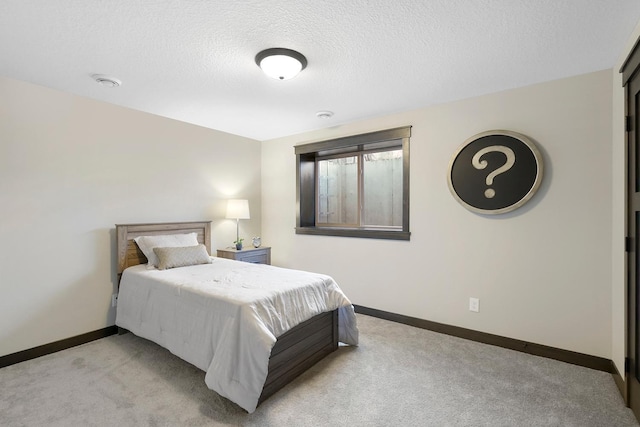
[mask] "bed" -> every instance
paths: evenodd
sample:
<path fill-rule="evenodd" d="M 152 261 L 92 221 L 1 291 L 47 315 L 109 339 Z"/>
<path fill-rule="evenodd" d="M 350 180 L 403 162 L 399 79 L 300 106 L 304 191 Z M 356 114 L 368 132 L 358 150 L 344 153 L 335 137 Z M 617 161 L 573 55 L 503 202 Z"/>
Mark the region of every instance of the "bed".
<path fill-rule="evenodd" d="M 213 257 L 207 263 L 163 270 L 146 268 L 147 258 L 134 239 L 144 236 L 164 236 L 194 234 L 198 243 L 209 249 L 211 245 L 210 222 L 195 222 L 116 225 L 118 266 L 119 296 L 116 323 L 118 327 L 155 342 L 190 363 L 206 372 L 205 379 L 207 386 L 251 413 L 259 404 L 323 358 L 338 348 L 338 341 L 357 346 L 358 332 L 353 307 L 334 281 L 328 276 L 264 265 L 257 265 Z"/>

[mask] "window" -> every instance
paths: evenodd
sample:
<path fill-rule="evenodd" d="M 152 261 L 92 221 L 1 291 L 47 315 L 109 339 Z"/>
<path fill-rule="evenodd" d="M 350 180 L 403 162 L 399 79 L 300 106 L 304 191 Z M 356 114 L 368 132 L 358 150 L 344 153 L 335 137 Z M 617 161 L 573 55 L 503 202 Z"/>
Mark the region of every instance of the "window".
<path fill-rule="evenodd" d="M 296 229 L 297 234 L 313 234 L 405 240 L 409 240 L 409 148 L 410 126 L 296 146 L 298 211 Z"/>

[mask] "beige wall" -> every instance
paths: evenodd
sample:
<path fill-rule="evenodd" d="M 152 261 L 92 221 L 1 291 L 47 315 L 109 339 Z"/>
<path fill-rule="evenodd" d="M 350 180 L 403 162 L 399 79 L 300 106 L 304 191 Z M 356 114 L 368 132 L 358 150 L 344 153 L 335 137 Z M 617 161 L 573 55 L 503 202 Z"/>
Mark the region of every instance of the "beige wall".
<path fill-rule="evenodd" d="M 332 274 L 355 304 L 608 358 L 612 352 L 611 331 L 611 168 L 612 102 L 611 69 L 603 71 L 308 133 L 264 142 L 262 150 L 263 241 L 272 246 L 274 264 Z M 411 242 L 301 235 L 295 235 L 295 165 L 293 145 L 411 124 Z M 539 193 L 524 207 L 509 214 L 492 217 L 473 214 L 457 203 L 448 191 L 446 176 L 449 160 L 460 144 L 473 134 L 492 129 L 505 129 L 523 133 L 536 141 L 545 159 L 545 177 Z M 468 311 L 468 297 L 480 297 L 480 313 Z"/>
<path fill-rule="evenodd" d="M 116 288 L 114 273 L 115 242 L 114 223 L 213 220 L 213 247 L 226 247 L 235 239 L 235 222 L 224 219 L 225 200 L 230 197 L 249 198 L 253 219 L 241 221 L 241 232 L 247 237 L 260 233 L 260 142 L 86 99 L 21 82 L 0 78 L 0 296 L 0 356 L 106 327 L 114 323 L 115 310 L 111 308 L 111 295 Z"/>
<path fill-rule="evenodd" d="M 259 142 L 70 95 L 0 77 L 0 237 L 3 243 L 0 253 L 0 356 L 112 325 L 115 314 L 109 303 L 114 289 L 114 223 L 213 219 L 213 248 L 227 246 L 235 237 L 235 223 L 224 218 L 224 199 L 244 196 L 251 201 L 252 221 L 241 221 L 241 232 L 247 237 L 260 234 L 261 212 L 260 168 L 262 160 L 262 241 L 273 246 L 274 264 L 331 273 L 357 304 L 614 359 L 619 369 L 624 361 L 624 253 L 617 247 L 624 228 L 623 130 L 619 113 L 623 100 L 616 69 L 609 70 L 265 142 L 261 148 Z M 292 146 L 297 144 L 403 125 L 413 125 L 411 172 L 411 242 L 401 242 L 295 235 L 295 160 Z M 469 213 L 456 203 L 446 188 L 446 166 L 459 144 L 471 135 L 489 129 L 509 129 L 521 132 L 537 141 L 545 157 L 546 176 L 541 190 L 527 206 L 494 219 Z M 470 313 L 467 308 L 469 296 L 481 298 L 481 313 Z M 640 31 L 636 30 L 621 58 L 625 56 Z"/>

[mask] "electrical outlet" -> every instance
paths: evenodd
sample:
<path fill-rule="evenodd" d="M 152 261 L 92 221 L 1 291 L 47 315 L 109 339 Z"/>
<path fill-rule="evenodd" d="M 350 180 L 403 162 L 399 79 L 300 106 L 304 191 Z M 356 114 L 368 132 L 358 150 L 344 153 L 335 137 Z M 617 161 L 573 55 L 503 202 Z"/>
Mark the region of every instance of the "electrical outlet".
<path fill-rule="evenodd" d="M 116 307 L 117 305 L 118 294 L 117 293 L 112 295 L 112 307 Z"/>
<path fill-rule="evenodd" d="M 480 302 L 479 298 L 470 297 L 469 300 L 469 310 L 473 312 L 479 312 L 479 302 Z"/>

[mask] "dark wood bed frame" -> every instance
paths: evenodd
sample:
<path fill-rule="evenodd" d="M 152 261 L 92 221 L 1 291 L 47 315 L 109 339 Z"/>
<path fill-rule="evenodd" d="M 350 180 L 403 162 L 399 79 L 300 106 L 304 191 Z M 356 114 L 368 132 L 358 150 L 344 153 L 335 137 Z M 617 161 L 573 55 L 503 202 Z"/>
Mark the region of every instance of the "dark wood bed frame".
<path fill-rule="evenodd" d="M 338 348 L 338 311 L 333 311 L 320 314 L 296 326 L 279 337 L 272 350 L 268 370 L 268 374 L 258 403 L 262 402 L 326 356 Z M 117 236 L 118 280 L 124 270 L 128 267 L 140 264 L 147 263 L 147 259 L 135 243 L 133 239 L 139 236 L 148 235 L 179 234 L 196 232 L 198 236 L 198 241 L 206 246 L 210 254 L 211 249 L 210 221 L 188 222 L 129 224 L 116 225 Z"/>

